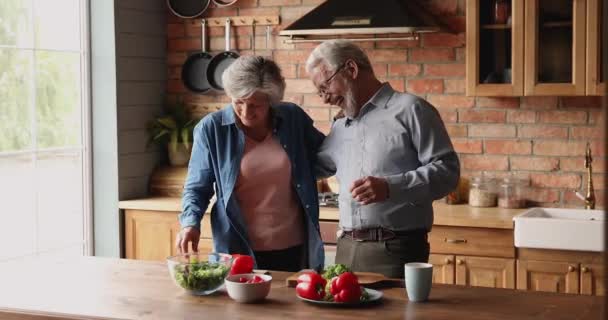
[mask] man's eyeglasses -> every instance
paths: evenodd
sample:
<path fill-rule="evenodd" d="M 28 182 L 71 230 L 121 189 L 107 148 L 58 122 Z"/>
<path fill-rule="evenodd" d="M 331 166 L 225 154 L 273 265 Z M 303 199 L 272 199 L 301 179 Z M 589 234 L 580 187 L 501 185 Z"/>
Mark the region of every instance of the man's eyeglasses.
<path fill-rule="evenodd" d="M 347 64 L 341 64 L 332 75 L 325 80 L 319 88 L 318 95 L 319 97 L 323 98 L 327 93 L 326 91 L 329 86 L 331 82 L 335 77 L 346 65 Z"/>

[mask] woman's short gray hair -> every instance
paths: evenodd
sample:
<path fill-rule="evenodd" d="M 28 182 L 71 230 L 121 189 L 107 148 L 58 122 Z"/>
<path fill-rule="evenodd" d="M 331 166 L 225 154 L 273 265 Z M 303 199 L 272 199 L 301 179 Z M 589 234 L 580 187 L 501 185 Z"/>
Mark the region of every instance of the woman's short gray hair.
<path fill-rule="evenodd" d="M 226 94 L 230 97 L 235 99 L 246 98 L 250 96 L 255 92 L 265 93 L 268 97 L 271 105 L 278 104 L 283 98 L 286 84 L 284 79 L 281 74 L 281 70 L 275 62 L 264 57 L 258 56 L 241 56 L 226 69 L 222 76 L 222 80 Z"/>
<path fill-rule="evenodd" d="M 341 39 L 325 41 L 316 47 L 309 56 L 306 62 L 306 70 L 309 74 L 313 69 L 318 67 L 322 62 L 334 71 L 349 59 L 352 59 L 358 66 L 361 69 L 373 72 L 373 70 L 369 59 L 363 50 L 350 41 Z"/>

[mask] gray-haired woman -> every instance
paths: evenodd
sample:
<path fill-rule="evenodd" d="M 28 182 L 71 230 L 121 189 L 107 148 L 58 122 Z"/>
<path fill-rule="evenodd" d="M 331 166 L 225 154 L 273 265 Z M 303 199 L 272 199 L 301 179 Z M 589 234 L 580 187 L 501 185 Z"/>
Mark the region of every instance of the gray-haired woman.
<path fill-rule="evenodd" d="M 211 211 L 211 223 L 215 252 L 247 254 L 253 256 L 258 268 L 275 270 L 298 271 L 304 267 L 318 269 L 323 266 L 324 253 L 319 231 L 317 190 L 313 168 L 316 152 L 324 138 L 323 134 L 314 128 L 312 119 L 296 104 L 281 102 L 286 84 L 275 62 L 259 56 L 243 56 L 236 60 L 224 73 L 222 79 L 227 94 L 232 100 L 232 104 L 203 118 L 194 130 L 194 143 L 182 200 L 182 212 L 180 216 L 181 231 L 176 240 L 181 252 L 188 252 L 190 241 L 195 252 L 200 234 L 200 222 L 214 192 L 214 183 L 217 200 Z"/>

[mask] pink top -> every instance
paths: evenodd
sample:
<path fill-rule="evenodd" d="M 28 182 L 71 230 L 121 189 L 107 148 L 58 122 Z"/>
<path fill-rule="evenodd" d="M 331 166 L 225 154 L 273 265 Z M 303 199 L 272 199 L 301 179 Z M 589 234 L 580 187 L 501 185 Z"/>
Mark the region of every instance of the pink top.
<path fill-rule="evenodd" d="M 302 244 L 304 237 L 303 217 L 297 196 L 292 187 L 291 164 L 287 154 L 272 134 L 268 134 L 264 140 L 260 142 L 245 136 L 245 146 L 240 165 L 240 172 L 236 182 L 235 193 L 248 230 L 248 234 L 253 250 L 258 251 L 278 250 Z"/>

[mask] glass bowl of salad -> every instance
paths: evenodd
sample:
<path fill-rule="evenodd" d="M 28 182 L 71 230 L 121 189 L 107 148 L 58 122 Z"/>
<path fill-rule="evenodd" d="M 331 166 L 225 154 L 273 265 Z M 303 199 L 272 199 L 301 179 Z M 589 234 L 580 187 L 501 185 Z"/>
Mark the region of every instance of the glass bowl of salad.
<path fill-rule="evenodd" d="M 192 253 L 181 254 L 173 256 L 167 258 L 167 264 L 171 277 L 177 285 L 194 295 L 208 295 L 214 293 L 222 287 L 225 279 L 229 273 L 233 259 L 232 255 L 220 253 L 202 253 L 190 252 Z"/>

